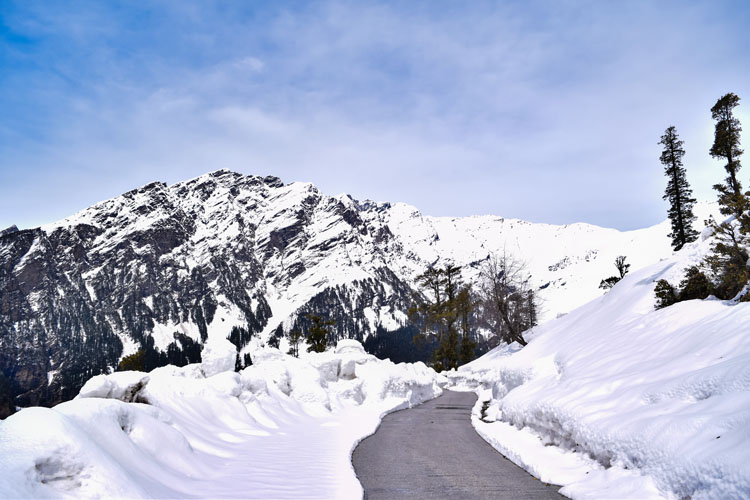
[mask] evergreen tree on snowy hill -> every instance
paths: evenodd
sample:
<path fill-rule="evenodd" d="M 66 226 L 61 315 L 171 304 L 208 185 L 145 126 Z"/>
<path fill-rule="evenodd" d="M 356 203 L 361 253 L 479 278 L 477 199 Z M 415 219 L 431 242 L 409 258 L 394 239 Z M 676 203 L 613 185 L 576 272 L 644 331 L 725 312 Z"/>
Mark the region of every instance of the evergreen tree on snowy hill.
<path fill-rule="evenodd" d="M 668 216 L 671 222 L 672 232 L 668 236 L 672 238 L 672 245 L 675 251 L 681 249 L 684 245 L 697 239 L 698 232 L 691 227 L 696 218 L 691 210 L 696 200 L 691 197 L 692 191 L 687 180 L 682 161 L 685 152 L 683 148 L 684 143 L 679 137 L 674 126 L 669 126 L 659 142 L 665 147 L 659 159 L 665 168 L 665 173 L 669 180 L 663 199 L 669 201 L 670 205 Z"/>
<path fill-rule="evenodd" d="M 475 303 L 471 295 L 470 287 L 461 283 L 459 266 L 449 264 L 442 268 L 429 268 L 417 278 L 417 283 L 427 294 L 415 296 L 416 304 L 408 311 L 413 322 L 422 324 L 421 333 L 428 337 L 437 337 L 437 347 L 433 354 L 433 368 L 438 371 L 457 368 L 460 361 L 466 362 L 473 359 L 476 344 L 471 337 L 471 320 Z"/>
<path fill-rule="evenodd" d="M 307 339 L 306 340 L 309 345 L 307 351 L 310 352 L 324 352 L 327 346 L 330 331 L 329 327 L 334 325 L 336 321 L 332 320 L 324 321 L 320 316 L 314 315 L 309 315 L 308 318 L 312 323 L 308 331 Z"/>
<path fill-rule="evenodd" d="M 710 151 L 711 157 L 727 161 L 724 166 L 728 176 L 723 184 L 717 184 L 712 187 L 719 192 L 719 202 L 722 213 L 726 215 L 736 214 L 739 218 L 748 207 L 748 200 L 742 192 L 741 182 L 737 178 L 737 173 L 741 166 L 739 157 L 744 153 L 740 146 L 740 134 L 742 130 L 739 120 L 733 115 L 733 110 L 739 103 L 740 99 L 735 93 L 728 93 L 720 98 L 711 109 L 712 117 L 716 121 L 715 128 L 715 139 Z"/>
<path fill-rule="evenodd" d="M 607 290 L 611 288 L 622 279 L 626 275 L 630 268 L 630 264 L 625 262 L 626 258 L 625 256 L 618 256 L 615 260 L 615 264 L 617 271 L 618 269 L 619 276 L 612 276 L 601 281 L 599 287 L 600 288 Z"/>
<path fill-rule="evenodd" d="M 299 357 L 299 345 L 302 339 L 302 333 L 299 329 L 295 329 L 290 332 L 289 337 L 290 346 L 288 354 L 295 357 Z"/>
<path fill-rule="evenodd" d="M 733 110 L 739 103 L 740 98 L 731 92 L 720 98 L 711 109 L 712 117 L 716 120 L 715 131 L 715 140 L 709 153 L 715 158 L 726 160 L 725 169 L 729 175 L 725 180 L 726 184 L 718 184 L 713 187 L 719 192 L 720 211 L 725 215 L 733 215 L 734 219 L 722 223 L 710 222 L 716 236 L 716 242 L 713 248 L 713 253 L 706 258 L 706 263 L 710 269 L 715 287 L 713 293 L 718 297 L 725 300 L 732 299 L 739 295 L 739 300 L 750 300 L 750 294 L 746 293 L 750 274 L 747 265 L 750 254 L 748 247 L 750 232 L 750 201 L 747 193 L 743 193 L 741 184 L 736 175 L 740 167 L 739 157 L 744 153 L 740 146 L 740 133 L 742 129 L 739 121 L 733 114 Z"/>

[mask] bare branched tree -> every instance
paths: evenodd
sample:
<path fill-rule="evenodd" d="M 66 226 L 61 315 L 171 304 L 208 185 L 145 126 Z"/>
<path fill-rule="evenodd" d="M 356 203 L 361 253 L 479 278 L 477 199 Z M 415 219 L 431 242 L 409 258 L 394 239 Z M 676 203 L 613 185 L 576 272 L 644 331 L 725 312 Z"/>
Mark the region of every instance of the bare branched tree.
<path fill-rule="evenodd" d="M 517 342 L 525 347 L 527 343 L 523 336 L 523 332 L 536 324 L 536 317 L 537 301 L 535 293 L 529 284 L 529 275 L 524 262 L 504 252 L 500 255 L 490 254 L 481 269 L 479 288 L 484 314 L 484 324 L 501 340 L 507 343 Z"/>

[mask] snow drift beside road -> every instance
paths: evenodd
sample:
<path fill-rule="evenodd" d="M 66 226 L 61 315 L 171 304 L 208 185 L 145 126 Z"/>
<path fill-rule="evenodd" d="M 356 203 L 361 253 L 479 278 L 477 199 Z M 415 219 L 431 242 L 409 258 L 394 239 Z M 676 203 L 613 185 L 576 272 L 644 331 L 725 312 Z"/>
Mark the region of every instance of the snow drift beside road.
<path fill-rule="evenodd" d="M 563 317 L 535 328 L 527 348 L 501 347 L 450 375 L 456 384 L 478 388 L 490 403 L 482 420 L 481 403 L 475 410 L 474 423 L 479 433 L 503 453 L 545 481 L 566 485 L 561 492 L 574 498 L 653 498 L 731 499 L 750 498 L 750 303 L 734 304 L 713 299 L 686 301 L 655 312 L 653 288 L 659 278 L 678 284 L 684 268 L 699 261 L 708 250 L 711 241 L 699 241 L 663 261 L 631 273 L 604 296 Z"/>
<path fill-rule="evenodd" d="M 351 466 L 350 454 L 358 441 L 375 431 L 383 414 L 439 396 L 438 375 L 423 364 L 395 364 L 367 355 L 357 341 L 341 340 L 335 352 L 307 355 L 300 360 L 271 349 L 256 352 L 255 364 L 237 373 L 225 370 L 234 365 L 219 344 L 207 353 L 204 363 L 178 368 L 170 365 L 147 373 L 123 372 L 93 377 L 83 388 L 78 398 L 55 407 L 24 409 L 0 423 L 0 498 L 96 497 L 126 497 L 359 498 L 363 492 Z"/>

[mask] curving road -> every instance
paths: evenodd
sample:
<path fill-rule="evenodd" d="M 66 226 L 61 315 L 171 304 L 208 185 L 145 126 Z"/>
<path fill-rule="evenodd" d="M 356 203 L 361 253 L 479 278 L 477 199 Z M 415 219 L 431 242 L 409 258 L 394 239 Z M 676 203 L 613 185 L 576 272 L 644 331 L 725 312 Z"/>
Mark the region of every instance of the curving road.
<path fill-rule="evenodd" d="M 353 452 L 352 463 L 365 492 L 365 499 L 505 499 L 512 500 L 535 499 L 564 499 L 556 492 L 559 487 L 549 486 L 539 481 L 501 455 L 478 435 L 471 424 L 471 410 L 477 397 L 474 393 L 445 391 L 440 397 L 413 408 L 392 413 L 384 418 L 376 433 L 362 441 Z"/>

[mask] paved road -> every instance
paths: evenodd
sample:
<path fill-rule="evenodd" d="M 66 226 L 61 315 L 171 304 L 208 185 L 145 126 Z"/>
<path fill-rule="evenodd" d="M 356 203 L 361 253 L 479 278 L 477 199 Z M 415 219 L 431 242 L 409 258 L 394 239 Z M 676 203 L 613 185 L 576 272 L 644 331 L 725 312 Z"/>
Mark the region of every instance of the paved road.
<path fill-rule="evenodd" d="M 414 408 L 396 412 L 386 416 L 375 434 L 362 441 L 354 451 L 352 461 L 357 475 L 365 490 L 365 499 L 505 499 L 512 500 L 535 499 L 564 499 L 556 492 L 559 487 L 545 485 L 501 455 L 478 435 L 471 424 L 470 414 L 477 397 L 474 393 L 445 391 L 442 396 Z"/>

